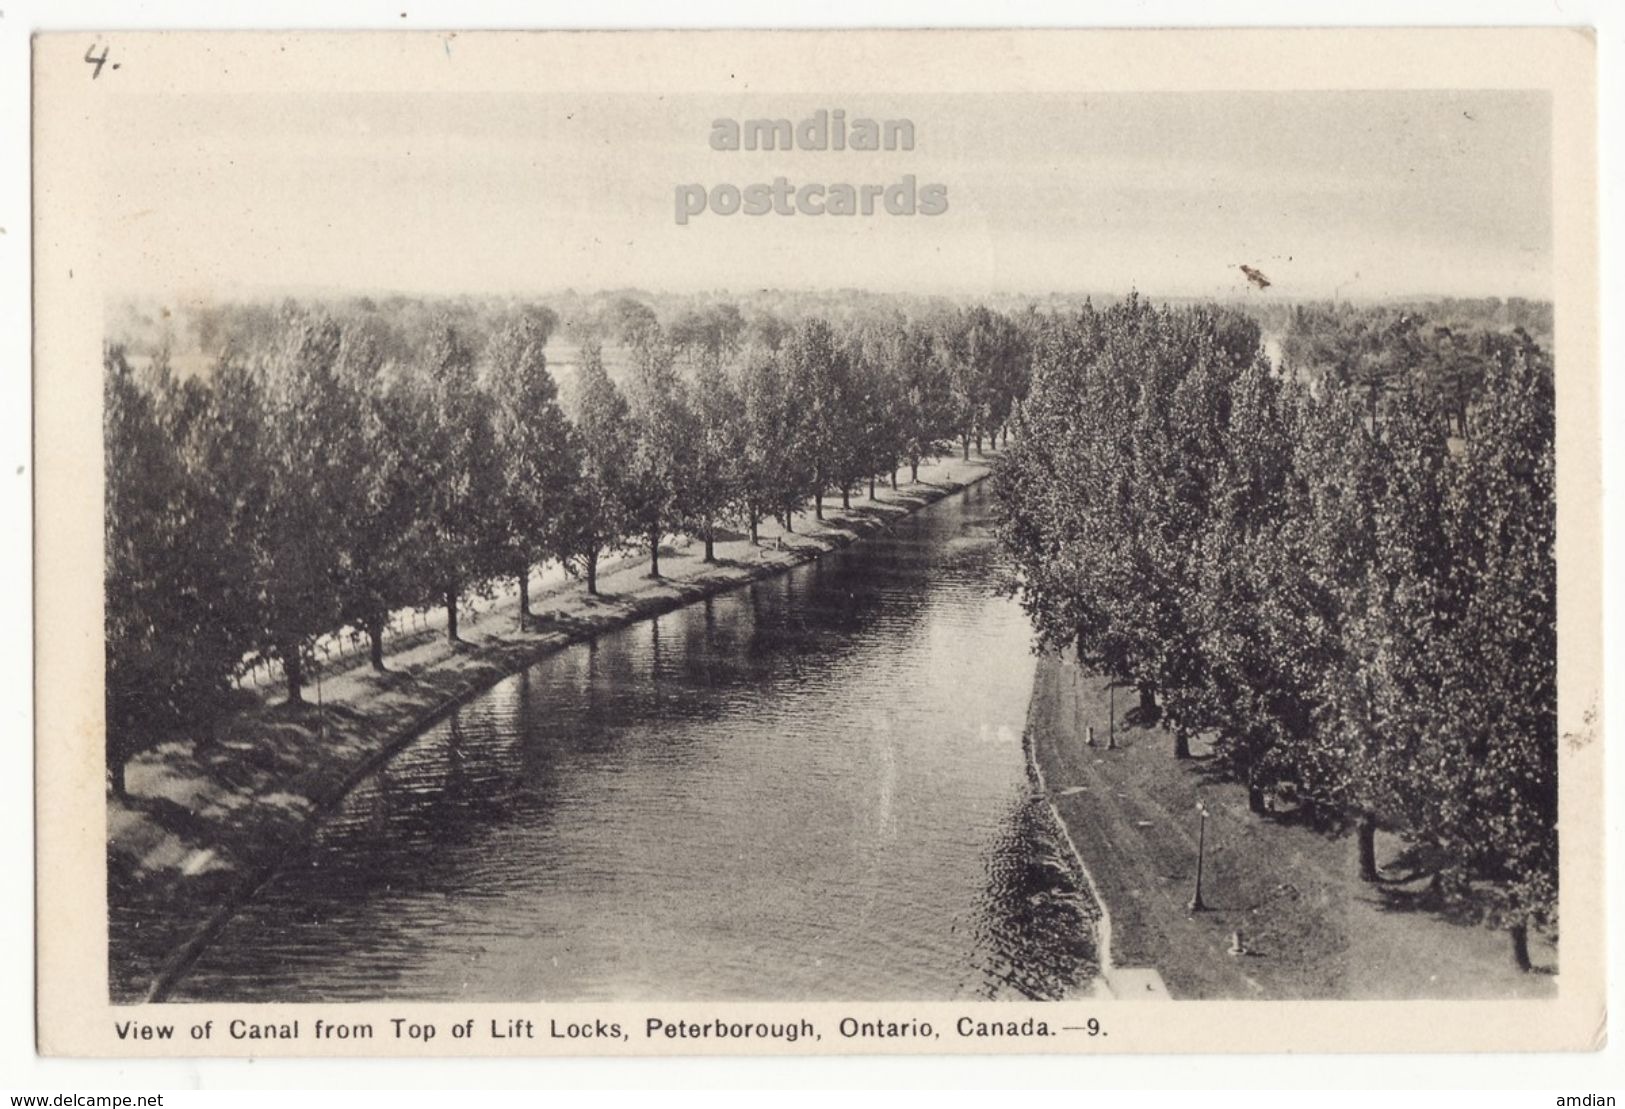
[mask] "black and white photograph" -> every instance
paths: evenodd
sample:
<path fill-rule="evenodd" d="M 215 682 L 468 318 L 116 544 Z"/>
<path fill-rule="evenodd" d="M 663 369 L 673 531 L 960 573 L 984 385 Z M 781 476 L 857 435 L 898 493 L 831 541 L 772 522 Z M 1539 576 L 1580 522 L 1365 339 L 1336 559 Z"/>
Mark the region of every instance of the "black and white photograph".
<path fill-rule="evenodd" d="M 1529 70 L 1455 85 L 1406 76 L 1445 42 L 1295 32 L 1289 73 L 1331 67 L 1319 85 L 1243 79 L 1265 46 L 1231 41 L 1181 87 L 1078 76 L 1114 54 L 1179 63 L 1198 39 L 857 32 L 703 34 L 279 34 L 45 35 L 35 46 L 38 158 L 95 134 L 95 163 L 36 167 L 38 263 L 74 308 L 42 309 L 37 401 L 39 562 L 42 1032 L 49 1050 L 170 1053 L 1192 1050 L 1246 1034 L 1227 1013 L 1260 1013 L 1253 1050 L 1281 1050 L 1357 1017 L 1267 1003 L 1374 1002 L 1414 1034 L 1350 1033 L 1389 1049 L 1500 1044 L 1515 1011 L 1554 1047 L 1584 1048 L 1603 1018 L 1595 328 L 1589 204 L 1565 201 L 1593 154 L 1572 120 L 1592 55 L 1554 32 L 1483 32 L 1480 60 L 1523 55 Z M 55 990 L 95 1010 L 46 1014 Z"/>

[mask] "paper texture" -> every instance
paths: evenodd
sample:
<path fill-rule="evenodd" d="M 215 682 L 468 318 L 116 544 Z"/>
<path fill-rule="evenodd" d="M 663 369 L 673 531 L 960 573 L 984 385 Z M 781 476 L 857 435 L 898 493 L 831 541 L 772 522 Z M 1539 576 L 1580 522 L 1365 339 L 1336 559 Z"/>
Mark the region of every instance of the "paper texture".
<path fill-rule="evenodd" d="M 419 33 L 49 33 L 34 46 L 38 1047 L 46 1055 L 432 1055 L 1596 1050 L 1605 1039 L 1594 41 L 1582 30 Z M 654 528 L 668 578 L 650 585 L 636 528 L 605 564 L 605 602 L 544 557 L 524 571 L 541 622 L 514 640 L 512 576 L 463 593 L 467 653 L 439 653 L 445 606 L 422 592 L 390 616 L 399 686 L 370 686 L 361 624 L 310 639 L 305 713 L 276 714 L 287 671 L 274 646 L 229 682 L 257 728 L 186 726 L 132 754 L 121 799 L 108 778 L 107 479 L 150 464 L 104 442 L 110 343 L 140 376 L 161 352 L 176 380 L 217 381 L 252 324 L 281 339 L 279 310 L 369 314 L 381 335 L 422 335 L 436 312 L 483 339 L 527 304 L 552 313 L 545 357 L 572 420 L 595 343 L 619 385 L 638 379 L 637 301 L 670 343 L 684 312 L 697 337 L 675 348 L 685 397 L 702 395 L 707 313 L 728 305 L 745 337 L 826 317 L 840 339 L 985 308 L 1038 337 L 1037 318 L 1104 309 L 1132 293 L 1175 310 L 1211 303 L 1260 319 L 1264 353 L 1280 366 L 1300 304 L 1402 313 L 1492 297 L 1551 321 L 1539 342 L 1556 367 L 1558 929 L 1536 929 L 1533 977 L 1509 969 L 1504 932 L 1395 904 L 1352 880 L 1355 836 L 1284 827 L 1280 814 L 1247 822 L 1243 786 L 1214 784 L 1200 844 L 1211 914 L 1183 913 L 1196 808 L 1169 817 L 1167 768 L 1125 778 L 1075 742 L 1086 718 L 1133 759 L 1165 758 L 1129 721 L 1137 696 L 1053 654 L 1040 659 L 995 543 L 995 486 L 978 481 L 1021 444 L 997 418 L 947 434 L 893 492 L 879 463 L 797 505 L 793 531 L 730 500 L 717 570 L 698 561 L 707 521 Z M 1385 814 L 1381 861 L 1397 895 L 1426 886 L 1396 860 L 1405 837 Z M 317 428 L 286 439 L 296 453 L 322 435 L 315 407 L 296 397 L 277 410 Z M 714 355 L 725 375 L 747 373 L 749 338 Z M 469 370 L 492 397 L 486 349 L 469 337 Z M 1465 985 L 1481 948 L 1499 960 L 1493 976 Z M 389 366 L 429 357 L 408 338 Z"/>

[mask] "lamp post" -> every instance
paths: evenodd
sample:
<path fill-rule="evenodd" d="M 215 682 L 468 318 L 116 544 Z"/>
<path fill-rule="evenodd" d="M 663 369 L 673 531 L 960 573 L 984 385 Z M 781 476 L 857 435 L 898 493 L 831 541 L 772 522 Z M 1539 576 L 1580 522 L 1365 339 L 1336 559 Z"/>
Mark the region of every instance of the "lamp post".
<path fill-rule="evenodd" d="M 1203 865 L 1205 850 L 1205 830 L 1208 814 L 1204 804 L 1198 802 L 1197 807 L 1200 821 L 1199 830 L 1198 852 L 1194 891 L 1187 907 L 1190 912 L 1200 912 L 1208 910 L 1202 898 Z"/>

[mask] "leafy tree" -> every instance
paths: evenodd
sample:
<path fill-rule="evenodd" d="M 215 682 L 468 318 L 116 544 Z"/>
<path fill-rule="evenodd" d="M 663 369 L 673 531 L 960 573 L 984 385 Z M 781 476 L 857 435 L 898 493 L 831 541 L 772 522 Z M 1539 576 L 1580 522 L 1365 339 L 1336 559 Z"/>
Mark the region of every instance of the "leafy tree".
<path fill-rule="evenodd" d="M 1558 860 L 1555 452 L 1555 384 L 1550 364 L 1533 345 L 1490 362 L 1481 399 L 1470 411 L 1459 477 L 1446 498 L 1446 524 L 1452 547 L 1460 618 L 1440 649 L 1447 661 L 1442 691 L 1442 748 L 1452 762 L 1433 814 L 1438 836 L 1472 875 L 1492 883 L 1494 921 L 1510 931 L 1515 964 L 1529 970 L 1528 927 L 1555 922 Z"/>
<path fill-rule="evenodd" d="M 631 517 L 636 531 L 646 540 L 650 558 L 650 577 L 660 578 L 659 553 L 661 536 L 682 527 L 687 516 L 685 503 L 697 468 L 695 430 L 686 387 L 675 368 L 673 350 L 656 331 L 647 335 L 638 349 L 628 397 L 636 434 L 629 486 L 631 490 Z"/>
<path fill-rule="evenodd" d="M 646 304 L 631 297 L 618 297 L 610 309 L 610 324 L 613 332 L 629 349 L 638 350 L 660 339 L 660 326 L 655 312 Z"/>
<path fill-rule="evenodd" d="M 823 494 L 847 466 L 843 451 L 850 439 L 851 416 L 846 404 L 850 387 L 849 361 L 827 320 L 812 317 L 797 326 L 783 347 L 784 363 L 794 401 L 792 420 L 799 430 L 797 441 L 810 465 L 810 487 L 815 503 L 815 517 L 823 519 Z"/>
<path fill-rule="evenodd" d="M 741 469 L 745 426 L 738 394 L 720 365 L 705 365 L 699 370 L 692 393 L 692 423 L 694 432 L 690 470 L 684 475 L 680 504 L 689 531 L 704 542 L 704 562 L 715 561 L 714 545 L 717 522 L 731 515 L 740 502 L 745 479 Z"/>
<path fill-rule="evenodd" d="M 963 460 L 969 461 L 971 440 L 980 427 L 986 398 L 984 333 L 977 330 L 972 320 L 957 317 L 947 322 L 934 349 L 944 366 L 945 376 L 949 384 L 953 434 L 960 440 Z"/>
<path fill-rule="evenodd" d="M 1446 673 L 1439 645 L 1454 617 L 1452 556 L 1444 530 L 1446 497 L 1452 481 L 1443 414 L 1424 392 L 1413 386 L 1391 398 L 1380 413 L 1380 433 L 1373 438 L 1370 549 L 1363 585 L 1351 595 L 1343 626 L 1345 653 L 1341 666 L 1327 672 L 1328 741 L 1344 754 L 1343 787 L 1351 807 L 1360 814 L 1362 870 L 1368 878 L 1376 876 L 1370 830 L 1383 817 L 1415 837 L 1438 843 L 1430 814 L 1440 784 L 1457 771 L 1442 743 L 1442 687 Z"/>
<path fill-rule="evenodd" d="M 1353 623 L 1364 614 L 1376 542 L 1375 512 L 1386 486 L 1379 443 L 1365 419 L 1363 399 L 1335 388 L 1320 397 L 1301 396 L 1294 453 L 1295 480 L 1290 484 L 1276 544 L 1259 552 L 1284 568 L 1266 613 L 1285 680 L 1291 690 L 1313 689 L 1304 699 L 1313 707 L 1309 731 L 1287 733 L 1285 759 L 1292 765 L 1295 789 L 1303 804 L 1322 814 L 1344 814 L 1357 822 L 1361 877 L 1378 880 L 1375 846 L 1378 798 L 1361 795 L 1350 764 L 1356 752 L 1364 748 L 1371 720 Z"/>
<path fill-rule="evenodd" d="M 242 458 L 241 464 L 262 475 L 266 497 L 254 542 L 254 580 L 261 585 L 265 642 L 282 661 L 290 703 L 301 702 L 305 652 L 315 637 L 337 625 L 341 607 L 341 522 L 356 499 L 357 409 L 338 372 L 342 333 L 330 318 L 295 314 L 284 319 L 277 347 L 259 364 L 263 410 L 244 414 L 260 423 L 259 455 Z M 253 394 L 239 392 L 231 395 L 246 399 Z"/>
<path fill-rule="evenodd" d="M 566 567 L 585 578 L 588 594 L 598 596 L 597 569 L 603 552 L 617 548 L 632 528 L 632 480 L 637 433 L 627 401 L 607 375 L 598 345 L 590 344 L 583 349 L 570 412 L 579 475 L 572 488 L 561 524 L 562 550 L 567 552 Z"/>
<path fill-rule="evenodd" d="M 1219 452 L 1212 462 L 1212 482 L 1205 491 L 1210 500 L 1199 541 L 1192 605 L 1197 623 L 1199 657 L 1189 688 L 1169 681 L 1170 714 L 1188 733 L 1195 724 L 1213 727 L 1219 735 L 1214 754 L 1236 779 L 1247 783 L 1251 810 L 1266 812 L 1265 789 L 1294 780 L 1290 758 L 1294 740 L 1310 733 L 1320 675 L 1299 668 L 1303 607 L 1297 588 L 1297 564 L 1279 554 L 1287 548 L 1286 523 L 1294 475 L 1295 411 L 1267 362 L 1259 357 L 1227 386 L 1228 416 L 1222 439 L 1208 441 Z M 1204 408 L 1211 401 L 1187 395 Z"/>
<path fill-rule="evenodd" d="M 768 354 L 777 354 L 790 332 L 789 324 L 771 312 L 759 309 L 749 315 L 745 322 L 741 338 L 744 346 Z"/>
<path fill-rule="evenodd" d="M 1134 398 L 1129 434 L 1117 452 L 1125 467 L 1114 476 L 1120 487 L 1116 505 L 1120 555 L 1114 574 L 1120 599 L 1115 618 L 1131 664 L 1119 677 L 1138 685 L 1143 714 L 1157 713 L 1156 694 L 1171 698 L 1177 755 L 1186 756 L 1185 739 L 1195 721 L 1182 720 L 1180 692 L 1201 686 L 1203 679 L 1198 620 L 1189 605 L 1197 596 L 1198 555 L 1223 449 L 1220 444 L 1228 418 L 1233 371 L 1200 336 L 1172 313 L 1152 311 L 1122 330 L 1109 329 L 1106 353 L 1117 375 L 1140 374 L 1130 387 Z"/>
<path fill-rule="evenodd" d="M 1106 355 L 1108 331 L 1121 331 L 1142 308 L 1132 300 L 1104 317 L 1090 307 L 1048 332 L 1035 356 L 1031 392 L 1018 418 L 1018 440 L 994 470 L 995 508 L 1000 535 L 1020 570 L 1019 595 L 1045 650 L 1074 649 L 1079 662 L 1115 676 L 1131 672 L 1132 648 L 1114 617 L 1119 554 L 1117 541 L 1128 505 L 1128 444 L 1125 417 L 1135 402 L 1136 377 Z"/>
<path fill-rule="evenodd" d="M 417 555 L 423 546 L 425 521 L 420 517 L 422 490 L 415 479 L 416 413 L 407 385 L 390 372 L 377 339 L 358 327 L 345 334 L 337 368 L 344 389 L 355 398 L 358 446 L 351 460 L 354 496 L 341 518 L 339 539 L 342 555 L 340 595 L 342 619 L 367 631 L 371 668 L 384 672 L 383 634 L 392 609 L 416 601 L 422 594 L 425 569 Z"/>
<path fill-rule="evenodd" d="M 866 478 L 872 478 L 884 449 L 882 440 L 886 423 L 881 378 L 878 372 L 864 361 L 861 343 L 849 333 L 838 340 L 835 359 L 825 385 L 828 391 L 825 405 L 820 410 L 825 414 L 829 455 L 827 469 L 830 481 L 841 493 L 842 507 L 849 509 L 851 492 Z"/>
<path fill-rule="evenodd" d="M 1006 428 L 1015 405 L 1025 394 L 1030 373 L 1030 356 L 1026 336 L 1015 320 L 1000 313 L 986 313 L 974 312 L 973 345 L 981 362 L 982 392 L 983 397 L 976 433 L 978 454 L 982 449 L 982 434 L 993 436 Z"/>
<path fill-rule="evenodd" d="M 207 479 L 193 464 L 200 459 L 194 448 L 207 423 L 210 398 L 201 384 L 174 382 L 162 357 L 149 371 L 150 384 L 143 384 L 119 347 L 104 350 L 106 755 L 111 788 L 116 796 L 125 796 L 125 763 L 173 726 L 216 709 L 247 642 L 246 602 L 240 562 L 231 555 L 229 515 Z"/>
<path fill-rule="evenodd" d="M 857 466 L 869 480 L 869 500 L 876 500 L 876 476 L 889 475 L 892 487 L 897 488 L 897 473 L 905 448 L 908 398 L 901 360 L 908 334 L 901 320 L 887 320 L 868 327 L 859 328 L 852 338 L 850 354 L 861 393 L 854 412 L 855 450 Z"/>
<path fill-rule="evenodd" d="M 667 332 L 668 340 L 679 357 L 688 361 L 697 369 L 722 369 L 737 355 L 746 327 L 746 322 L 737 306 L 731 303 L 720 303 L 686 311 L 673 321 Z"/>
<path fill-rule="evenodd" d="M 894 358 L 902 401 L 899 424 L 900 456 L 910 464 L 910 480 L 917 484 L 920 461 L 941 454 L 952 431 L 952 410 L 949 377 L 937 352 L 937 337 L 931 329 L 919 324 L 908 324 L 899 338 Z"/>
<path fill-rule="evenodd" d="M 424 548 L 422 552 L 430 595 L 447 609 L 447 641 L 459 644 L 458 603 L 463 591 L 487 589 L 494 574 L 512 571 L 508 530 L 502 524 L 505 475 L 494 432 L 495 415 L 490 397 L 478 386 L 472 350 L 453 326 L 440 324 L 420 360 L 416 396 L 417 449 L 414 460 L 423 492 Z"/>

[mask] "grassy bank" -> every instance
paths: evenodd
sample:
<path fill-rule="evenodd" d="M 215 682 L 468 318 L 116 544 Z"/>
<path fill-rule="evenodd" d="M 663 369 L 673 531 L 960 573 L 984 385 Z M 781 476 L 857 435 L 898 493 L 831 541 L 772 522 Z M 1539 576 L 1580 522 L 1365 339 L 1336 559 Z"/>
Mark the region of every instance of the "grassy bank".
<path fill-rule="evenodd" d="M 649 579 L 646 560 L 633 555 L 603 569 L 596 598 L 571 579 L 544 575 L 533 583 L 529 626 L 517 629 L 517 595 L 506 594 L 464 613 L 459 646 L 425 633 L 404 639 L 386 658 L 386 674 L 361 665 L 323 674 L 319 695 L 313 684 L 303 705 L 287 705 L 275 685 L 243 694 L 252 704 L 196 733 L 177 736 L 129 762 L 126 798 L 108 798 L 108 827 L 111 981 L 117 1001 L 161 995 L 241 901 L 271 876 L 354 784 L 443 713 L 552 651 L 758 578 L 770 576 L 852 542 L 987 475 L 988 461 L 950 458 L 920 467 L 920 482 L 879 489 L 873 502 L 861 490 L 843 510 L 838 498 L 826 498 L 823 521 L 806 511 L 795 518 L 793 534 L 766 523 L 755 546 L 744 536 L 725 537 L 716 544 L 716 562 L 704 563 L 700 544 L 679 544 L 661 554 L 662 579 Z"/>
<path fill-rule="evenodd" d="M 1155 967 L 1173 998 L 1496 998 L 1552 996 L 1556 954 L 1546 942 L 1532 938 L 1532 956 L 1543 972 L 1523 975 L 1512 967 L 1506 935 L 1432 910 L 1426 896 L 1427 879 L 1397 865 L 1398 840 L 1378 834 L 1382 883 L 1360 881 L 1354 836 L 1331 837 L 1294 824 L 1287 816 L 1261 817 L 1248 813 L 1246 790 L 1205 772 L 1206 745 L 1194 742 L 1192 760 L 1172 759 L 1172 737 L 1161 728 L 1129 722 L 1134 693 L 1120 688 L 1115 697 L 1117 750 L 1106 750 L 1113 717 L 1108 683 L 1065 662 L 1046 657 L 1039 662 L 1029 719 L 1029 740 L 1046 788 L 1110 916 L 1111 960 L 1118 967 Z M 1192 913 L 1187 906 L 1194 891 L 1199 830 L 1198 801 L 1208 809 L 1201 897 L 1208 911 Z M 1086 744 L 1089 725 L 1095 729 L 1096 747 Z"/>

